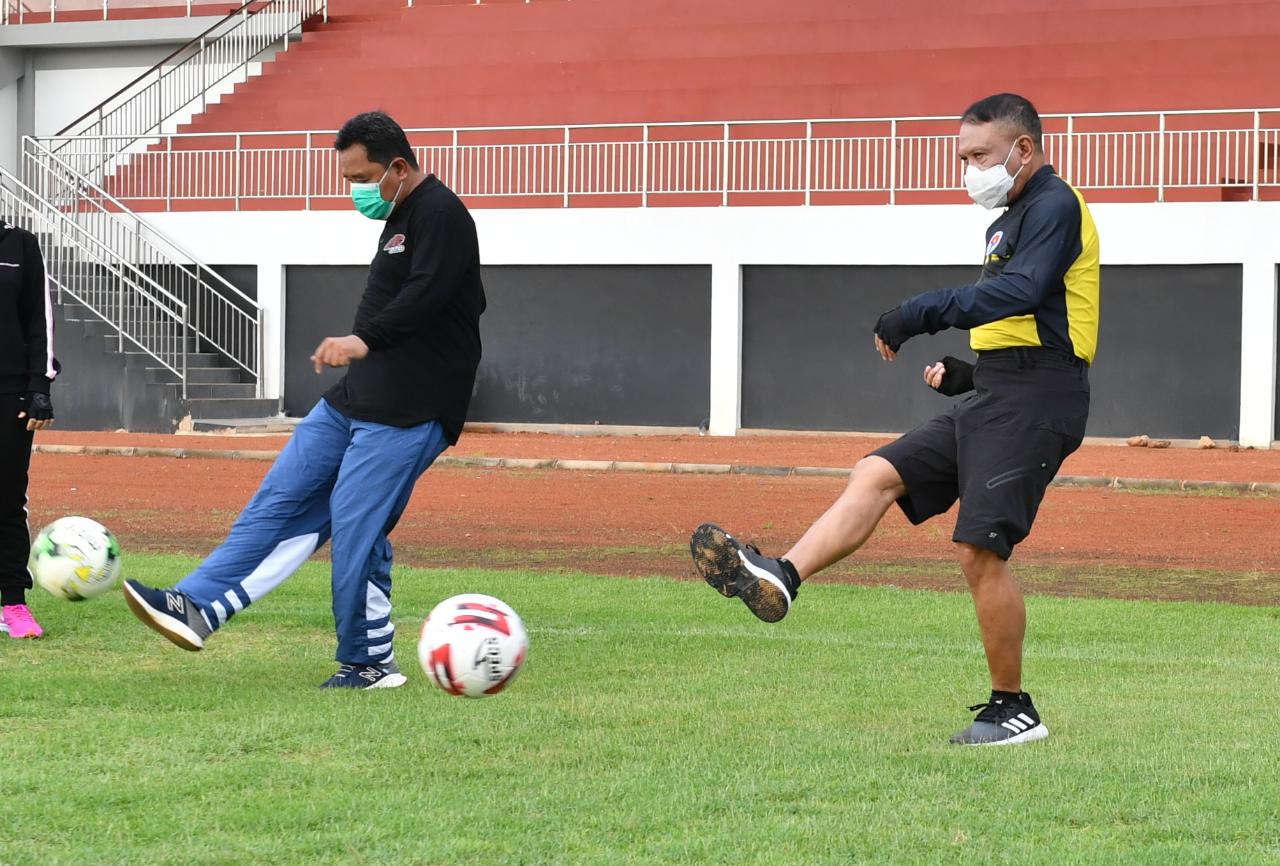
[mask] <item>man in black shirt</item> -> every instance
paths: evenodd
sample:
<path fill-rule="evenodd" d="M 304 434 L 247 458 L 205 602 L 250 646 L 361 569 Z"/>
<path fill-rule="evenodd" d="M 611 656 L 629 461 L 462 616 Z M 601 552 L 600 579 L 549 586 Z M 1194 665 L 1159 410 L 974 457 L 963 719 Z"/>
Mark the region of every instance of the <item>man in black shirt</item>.
<path fill-rule="evenodd" d="M 28 473 L 34 432 L 52 423 L 53 415 L 49 392 L 59 368 L 53 354 L 53 329 L 48 281 L 39 244 L 32 233 L 0 221 L 0 630 L 15 638 L 40 638 L 44 633 L 25 604 L 25 591 L 33 585 L 27 566 L 30 542 L 27 512 Z"/>
<path fill-rule="evenodd" d="M 375 112 L 355 116 L 340 131 L 334 143 L 357 210 L 369 217 L 386 221 L 350 335 L 325 339 L 311 356 L 317 372 L 326 366 L 351 368 L 303 420 L 224 543 L 173 589 L 159 591 L 130 580 L 123 587 L 130 607 L 142 621 L 185 649 L 200 650 L 206 638 L 236 613 L 276 587 L 331 537 L 333 600 L 340 668 L 322 687 L 393 688 L 406 682 L 394 660 L 390 601 L 392 549 L 387 537 L 407 504 L 417 478 L 461 434 L 481 353 L 479 318 L 485 308 L 475 225 L 462 202 L 433 176 L 423 173 L 401 128 L 387 115 Z"/>

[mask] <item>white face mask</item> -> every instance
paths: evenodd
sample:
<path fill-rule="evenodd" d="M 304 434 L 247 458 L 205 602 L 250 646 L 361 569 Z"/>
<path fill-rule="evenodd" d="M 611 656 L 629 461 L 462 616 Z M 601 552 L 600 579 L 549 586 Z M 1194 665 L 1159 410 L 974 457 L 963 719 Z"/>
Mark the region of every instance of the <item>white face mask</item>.
<path fill-rule="evenodd" d="M 1017 174 L 1010 175 L 1005 166 L 1017 146 L 1016 139 L 1003 162 L 983 170 L 971 162 L 967 167 L 964 178 L 965 185 L 969 195 L 976 203 L 987 209 L 1005 206 L 1010 192 L 1018 175 L 1022 169 L 1020 165 Z"/>

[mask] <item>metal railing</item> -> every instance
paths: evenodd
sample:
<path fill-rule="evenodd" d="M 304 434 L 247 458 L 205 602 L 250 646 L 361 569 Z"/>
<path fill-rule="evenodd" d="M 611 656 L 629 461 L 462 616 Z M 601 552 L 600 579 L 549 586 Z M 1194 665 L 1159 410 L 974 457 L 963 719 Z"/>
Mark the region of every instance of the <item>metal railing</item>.
<path fill-rule="evenodd" d="M 209 89 L 242 70 L 276 42 L 287 49 L 290 38 L 301 32 L 304 23 L 318 15 L 327 20 L 327 0 L 250 0 L 61 130 L 54 150 L 79 173 L 98 182 L 132 152 L 144 137 L 161 132 L 163 124 L 185 109 L 204 111 Z M 91 143 L 104 137 L 113 140 L 113 152 L 103 153 Z"/>
<path fill-rule="evenodd" d="M 189 333 L 186 304 L 163 289 L 153 278 L 107 246 L 83 227 L 73 214 L 61 209 L 0 167 L 0 215 L 15 224 L 22 225 L 41 238 L 46 272 L 61 304 L 65 294 L 115 329 L 118 351 L 126 352 L 126 343 L 149 356 L 156 363 L 176 376 L 182 387 L 182 397 L 186 398 Z"/>
<path fill-rule="evenodd" d="M 693 204 L 790 203 L 906 203 L 925 200 L 964 201 L 961 164 L 956 155 L 957 118 L 924 117 L 658 124 L 407 130 L 420 162 L 466 199 L 499 199 L 512 206 L 565 207 L 582 204 L 648 205 L 654 196 Z M 1045 115 L 1044 145 L 1048 159 L 1075 186 L 1122 199 L 1163 201 L 1177 190 L 1255 200 L 1280 185 L 1280 109 Z M 213 207 L 313 208 L 348 196 L 332 146 L 333 131 L 259 132 L 165 135 L 150 137 L 147 153 L 135 154 L 104 183 L 118 198 L 169 208 L 176 202 L 208 202 Z M 104 159 L 118 153 L 131 139 L 102 135 L 75 139 L 82 152 Z"/>
<path fill-rule="evenodd" d="M 148 285 L 161 288 L 151 294 L 176 314 L 180 311 L 183 327 L 199 348 L 220 352 L 255 381 L 257 396 L 262 396 L 262 307 L 182 247 L 153 229 L 119 200 L 78 173 L 68 163 L 30 138 L 24 138 L 22 158 L 26 185 L 51 211 L 42 217 L 46 223 L 61 220 L 74 226 L 80 236 L 91 239 L 95 250 L 104 251 L 117 263 L 127 263 L 131 270 L 146 277 Z M 112 318 L 111 311 L 95 307 L 95 311 L 124 332 L 130 323 Z M 185 367 L 181 375 L 185 387 Z"/>
<path fill-rule="evenodd" d="M 221 15 L 237 4 L 210 0 L 0 0 L 0 24 L 49 23 L 65 21 L 108 20 L 114 17 L 183 17 Z"/>

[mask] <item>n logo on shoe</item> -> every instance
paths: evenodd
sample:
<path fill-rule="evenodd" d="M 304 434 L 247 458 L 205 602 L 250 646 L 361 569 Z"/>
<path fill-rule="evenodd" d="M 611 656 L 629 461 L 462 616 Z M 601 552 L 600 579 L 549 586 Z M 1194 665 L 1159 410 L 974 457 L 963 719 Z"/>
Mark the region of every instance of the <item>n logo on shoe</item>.
<path fill-rule="evenodd" d="M 185 602 L 184 597 L 175 593 L 166 593 L 166 605 L 169 611 L 178 613 L 185 616 Z"/>

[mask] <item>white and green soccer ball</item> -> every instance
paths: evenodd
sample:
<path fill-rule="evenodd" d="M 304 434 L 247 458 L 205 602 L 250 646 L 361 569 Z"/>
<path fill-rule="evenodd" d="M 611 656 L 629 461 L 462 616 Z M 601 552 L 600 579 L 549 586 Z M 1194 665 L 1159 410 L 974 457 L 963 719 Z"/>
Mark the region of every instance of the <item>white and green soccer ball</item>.
<path fill-rule="evenodd" d="M 96 521 L 81 516 L 69 516 L 58 519 L 41 530 L 32 544 L 28 567 L 36 583 L 55 597 L 73 601 L 81 601 L 101 595 L 116 585 L 121 573 L 122 561 L 119 543 L 108 529 Z"/>

